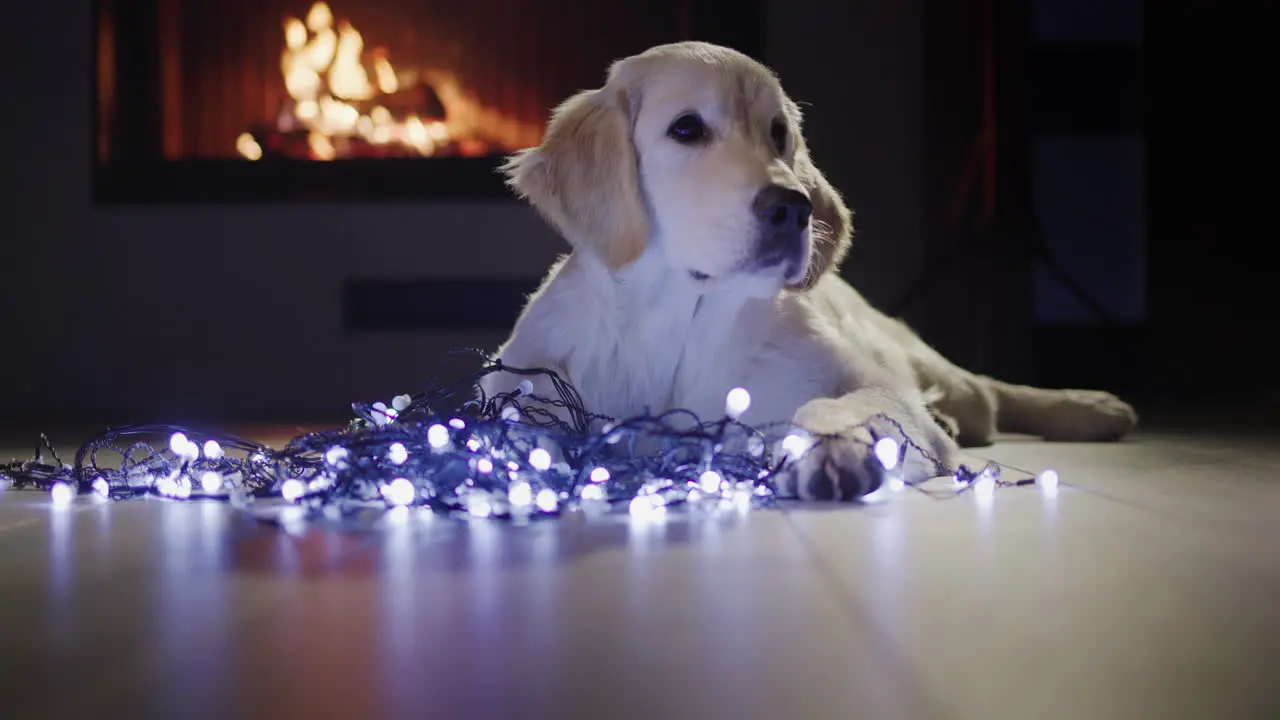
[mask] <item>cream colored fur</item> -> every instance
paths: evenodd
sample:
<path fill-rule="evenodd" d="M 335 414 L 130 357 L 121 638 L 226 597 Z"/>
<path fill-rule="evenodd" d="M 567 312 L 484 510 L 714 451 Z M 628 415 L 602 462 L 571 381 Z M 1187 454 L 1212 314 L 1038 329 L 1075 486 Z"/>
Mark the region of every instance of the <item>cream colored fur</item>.
<path fill-rule="evenodd" d="M 769 69 L 735 51 L 699 42 L 659 46 L 613 65 L 603 88 L 574 95 L 555 111 L 542 145 L 514 155 L 505 168 L 510 182 L 570 243 L 574 251 L 555 265 L 496 355 L 513 367 L 551 367 L 578 389 L 589 411 L 616 417 L 683 407 L 709 420 L 723 414 L 726 393 L 736 385 L 749 389 L 753 401 L 743 420 L 754 425 L 792 421 L 814 433 L 844 435 L 811 451 L 787 474 L 788 489 L 808 499 L 857 497 L 880 483 L 867 441 L 875 435 L 906 436 L 951 467 L 958 446 L 931 416 L 925 398 L 966 444 L 986 444 L 997 430 L 1034 434 L 1057 440 L 1115 439 L 1133 430 L 1137 417 L 1130 407 L 1109 393 L 1014 386 L 968 372 L 947 361 L 901 323 L 880 313 L 833 270 L 849 248 L 852 232 L 850 211 L 810 158 L 801 133 L 801 114 Z M 751 209 L 756 192 L 769 183 L 800 190 L 813 202 L 812 222 L 804 240 L 808 266 L 752 269 L 759 220 Z M 673 120 L 692 111 L 705 121 L 710 138 L 694 148 L 667 136 Z M 500 373 L 488 376 L 481 385 L 488 394 L 512 391 L 522 378 Z M 905 466 L 909 482 L 932 475 L 933 463 L 912 451 Z M 786 126 L 786 145 L 779 151 L 769 132 L 777 120 Z M 534 394 L 555 398 L 554 390 L 539 382 Z"/>

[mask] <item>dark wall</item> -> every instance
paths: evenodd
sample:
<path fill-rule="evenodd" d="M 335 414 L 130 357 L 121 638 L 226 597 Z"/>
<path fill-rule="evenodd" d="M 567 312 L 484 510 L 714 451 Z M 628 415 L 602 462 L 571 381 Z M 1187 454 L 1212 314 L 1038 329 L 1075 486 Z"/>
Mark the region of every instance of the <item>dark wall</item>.
<path fill-rule="evenodd" d="M 856 215 L 854 247 L 842 270 L 873 303 L 884 306 L 902 294 L 919 270 L 927 213 L 925 92 L 923 58 L 925 0 L 862 0 L 850 3 L 833 0 L 774 0 L 767 5 L 766 24 L 768 59 L 792 97 L 806 105 L 806 134 L 818 165 L 843 194 Z"/>
<path fill-rule="evenodd" d="M 1100 387 L 1143 405 L 1151 394 L 1145 346 L 1148 334 L 1149 228 L 1146 198 L 1147 117 L 1144 111 L 1143 0 L 1033 0 L 1028 58 L 1031 77 L 1030 185 L 1035 226 L 1044 251 L 1036 256 L 1033 276 L 1034 342 L 1039 380 L 1045 384 Z M 1096 352 L 1099 345 L 1109 348 L 1107 353 Z"/>
<path fill-rule="evenodd" d="M 1270 340 L 1280 314 L 1280 294 L 1275 291 L 1275 182 L 1270 176 L 1275 154 L 1275 114 L 1270 89 L 1274 84 L 1273 24 L 1259 12 L 1264 5 L 1148 3 L 1146 10 L 1149 91 L 1146 99 L 1149 116 L 1150 311 L 1151 337 L 1148 373 L 1168 403 L 1214 400 L 1245 416 L 1253 409 L 1264 408 L 1274 417 L 1280 398 L 1274 378 L 1278 362 Z"/>
<path fill-rule="evenodd" d="M 1034 277 L 1035 319 L 1043 326 L 1141 325 L 1146 319 L 1146 220 L 1145 144 L 1142 105 L 1143 0 L 1034 0 L 1031 5 L 1029 58 L 1034 85 L 1030 145 L 1034 212 L 1054 264 L 1038 261 Z"/>
<path fill-rule="evenodd" d="M 1027 236 L 1029 222 L 1028 89 L 1026 54 L 1029 0 L 924 2 L 923 30 L 925 187 L 922 208 L 925 268 L 888 310 L 904 316 L 930 344 L 955 362 L 974 371 L 1028 383 L 1035 379 L 1030 342 L 1031 254 Z"/>
<path fill-rule="evenodd" d="M 0 380 L 0 406 L 8 420 L 58 418 L 126 421 L 148 417 L 176 420 L 218 416 L 296 417 L 307 415 L 342 417 L 350 399 L 388 397 L 421 386 L 444 350 L 462 345 L 494 346 L 502 337 L 492 332 L 345 334 L 340 296 L 346 278 L 537 278 L 563 246 L 525 207 L 512 203 L 301 206 L 95 207 L 90 198 L 90 0 L 48 0 L 9 8 L 3 80 L 10 100 L 20 98 L 21 111 L 0 114 L 7 145 L 0 175 L 6 190 L 0 228 L 0 302 L 6 340 Z M 921 136 L 920 1 L 768 0 L 766 54 L 795 96 L 809 104 L 809 133 L 819 162 L 858 209 L 860 233 L 848 271 L 876 301 L 895 296 L 914 271 L 920 256 L 923 172 Z"/>

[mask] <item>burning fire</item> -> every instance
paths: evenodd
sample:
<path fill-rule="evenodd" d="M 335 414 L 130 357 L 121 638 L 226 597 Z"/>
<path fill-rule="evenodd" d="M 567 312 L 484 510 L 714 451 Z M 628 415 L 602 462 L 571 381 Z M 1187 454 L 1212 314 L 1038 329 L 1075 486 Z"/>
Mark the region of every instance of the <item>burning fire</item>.
<path fill-rule="evenodd" d="M 244 132 L 236 141 L 236 150 L 245 159 L 256 160 L 264 156 L 263 140 L 271 151 L 329 161 L 339 157 L 405 155 L 429 156 L 442 154 L 480 156 L 496 149 L 503 152 L 539 143 L 543 127 L 520 123 L 484 106 L 463 91 L 451 73 L 405 70 L 393 66 L 385 49 L 375 48 L 366 56 L 363 37 L 347 20 L 336 20 L 327 2 L 315 2 L 304 19 L 288 18 L 284 24 L 285 45 L 281 60 L 282 81 L 289 97 L 267 138 Z M 290 152 L 279 148 L 290 138 L 297 138 L 298 151 Z"/>

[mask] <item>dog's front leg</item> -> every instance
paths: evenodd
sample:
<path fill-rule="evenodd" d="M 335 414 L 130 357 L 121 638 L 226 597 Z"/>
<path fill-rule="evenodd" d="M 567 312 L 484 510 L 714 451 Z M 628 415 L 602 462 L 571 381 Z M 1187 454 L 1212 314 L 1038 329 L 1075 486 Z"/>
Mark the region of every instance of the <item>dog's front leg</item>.
<path fill-rule="evenodd" d="M 783 494 L 794 495 L 807 500 L 855 500 L 879 489 L 891 471 L 910 483 L 920 482 L 947 472 L 953 467 L 957 445 L 929 416 L 922 403 L 913 403 L 901 394 L 884 388 L 866 387 L 836 398 L 818 398 L 803 405 L 794 416 L 794 424 L 812 434 L 814 442 L 789 463 L 781 477 Z M 874 450 L 876 441 L 884 437 L 894 438 L 900 451 L 892 471 L 887 469 Z"/>

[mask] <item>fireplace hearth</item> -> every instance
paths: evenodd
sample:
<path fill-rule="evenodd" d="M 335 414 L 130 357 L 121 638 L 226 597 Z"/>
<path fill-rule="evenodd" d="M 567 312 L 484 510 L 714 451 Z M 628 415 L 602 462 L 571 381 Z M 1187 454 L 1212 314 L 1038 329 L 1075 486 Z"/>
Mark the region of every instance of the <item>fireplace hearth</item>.
<path fill-rule="evenodd" d="M 170 203 L 493 199 L 510 197 L 495 169 L 507 153 L 539 143 L 550 108 L 576 90 L 599 85 L 608 62 L 658 43 L 694 38 L 727 44 L 760 57 L 759 4 L 718 0 L 651 0 L 644 2 L 585 0 L 473 0 L 467 3 L 425 0 L 102 0 L 94 8 L 97 50 L 95 200 L 100 203 Z"/>

